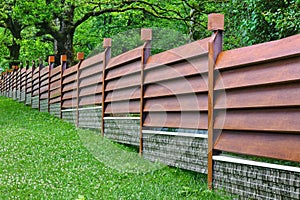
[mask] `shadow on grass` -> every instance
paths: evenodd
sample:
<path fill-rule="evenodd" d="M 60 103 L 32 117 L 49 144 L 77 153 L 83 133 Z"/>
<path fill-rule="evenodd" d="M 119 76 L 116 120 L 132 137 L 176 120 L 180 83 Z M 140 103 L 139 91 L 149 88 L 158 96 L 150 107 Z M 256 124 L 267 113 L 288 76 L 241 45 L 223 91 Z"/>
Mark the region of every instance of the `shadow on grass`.
<path fill-rule="evenodd" d="M 158 170 L 165 167 L 166 165 L 157 162 L 155 163 L 149 161 L 143 158 L 136 152 L 132 148 L 128 147 L 115 143 L 114 143 L 107 139 L 102 137 L 98 134 L 93 131 L 81 130 L 79 128 L 78 133 L 80 138 L 83 144 L 92 155 L 98 160 L 104 164 L 108 167 L 118 171 L 122 173 L 146 173 Z"/>

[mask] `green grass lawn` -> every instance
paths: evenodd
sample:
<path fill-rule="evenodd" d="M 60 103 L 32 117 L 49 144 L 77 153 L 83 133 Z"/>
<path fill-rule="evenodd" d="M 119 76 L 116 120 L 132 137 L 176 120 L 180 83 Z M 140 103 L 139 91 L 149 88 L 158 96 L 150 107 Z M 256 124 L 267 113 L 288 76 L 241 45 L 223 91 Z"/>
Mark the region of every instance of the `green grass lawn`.
<path fill-rule="evenodd" d="M 223 195 L 206 190 L 206 175 L 194 173 L 149 162 L 140 158 L 132 149 L 114 143 L 102 138 L 93 132 L 84 130 L 78 130 L 71 125 L 46 113 L 42 113 L 6 98 L 0 96 L 0 199 L 56 199 L 71 199 L 75 200 L 92 199 L 214 199 L 230 199 Z"/>

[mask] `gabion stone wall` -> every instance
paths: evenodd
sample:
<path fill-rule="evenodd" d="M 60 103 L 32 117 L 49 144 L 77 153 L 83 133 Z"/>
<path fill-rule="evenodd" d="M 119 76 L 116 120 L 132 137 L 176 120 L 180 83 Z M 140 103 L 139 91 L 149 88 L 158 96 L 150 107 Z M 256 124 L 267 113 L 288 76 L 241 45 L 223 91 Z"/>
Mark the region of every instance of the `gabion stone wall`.
<path fill-rule="evenodd" d="M 50 104 L 50 114 L 55 116 L 59 118 L 60 118 L 60 111 L 61 107 L 60 109 L 60 103 L 53 103 L 55 104 Z"/>
<path fill-rule="evenodd" d="M 21 92 L 19 88 L 17 91 L 16 89 L 16 100 L 18 100 L 19 101 L 21 97 L 20 94 L 21 96 Z"/>
<path fill-rule="evenodd" d="M 12 93 L 12 99 L 15 100 L 17 99 L 17 90 L 13 90 Z"/>
<path fill-rule="evenodd" d="M 21 91 L 20 94 L 20 100 L 18 101 L 22 102 L 26 102 L 25 101 L 26 96 L 25 91 Z"/>
<path fill-rule="evenodd" d="M 140 134 L 140 118 L 138 117 L 105 117 L 104 120 L 104 127 L 105 127 L 104 131 L 104 135 L 105 137 L 121 143 L 139 146 Z"/>
<path fill-rule="evenodd" d="M 40 112 L 48 112 L 48 99 L 43 99 L 45 100 L 41 100 L 40 103 Z"/>
<path fill-rule="evenodd" d="M 93 107 L 89 108 L 81 108 L 78 110 L 79 118 L 79 122 L 78 126 L 81 128 L 99 129 L 101 129 L 101 117 L 102 111 L 101 107 Z"/>
<path fill-rule="evenodd" d="M 35 96 L 33 97 L 32 98 L 32 106 L 31 104 L 32 108 L 38 109 L 39 103 L 39 96 Z"/>
<path fill-rule="evenodd" d="M 65 110 L 62 110 L 62 118 L 63 120 L 68 122 L 72 124 L 76 124 L 76 109 L 69 109 Z"/>
<path fill-rule="evenodd" d="M 181 133 L 173 132 L 157 131 L 143 130 L 143 157 L 152 161 L 159 161 L 165 164 L 197 172 L 203 173 L 207 173 L 207 149 L 208 145 L 207 140 L 207 135 L 205 134 Z"/>
<path fill-rule="evenodd" d="M 29 94 L 26 94 L 26 100 L 25 104 L 27 105 L 31 105 L 31 93 L 27 93 Z"/>
<path fill-rule="evenodd" d="M 236 197 L 236 199 L 261 199 L 265 200 L 282 199 L 296 200 L 300 199 L 300 168 L 265 163 L 233 158 L 222 156 L 214 156 L 214 168 L 213 183 L 214 189 L 222 189 Z"/>

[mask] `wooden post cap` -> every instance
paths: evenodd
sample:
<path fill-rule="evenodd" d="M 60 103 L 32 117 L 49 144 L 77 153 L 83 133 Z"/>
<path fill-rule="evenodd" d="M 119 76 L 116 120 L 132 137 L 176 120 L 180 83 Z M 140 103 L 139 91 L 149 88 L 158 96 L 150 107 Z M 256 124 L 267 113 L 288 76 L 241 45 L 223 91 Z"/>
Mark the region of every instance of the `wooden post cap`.
<path fill-rule="evenodd" d="M 103 47 L 106 48 L 111 47 L 112 43 L 112 39 L 110 38 L 104 38 L 103 43 Z"/>
<path fill-rule="evenodd" d="M 77 55 L 77 59 L 80 60 L 84 60 L 84 53 L 82 52 L 78 52 Z"/>
<path fill-rule="evenodd" d="M 49 56 L 48 59 L 48 63 L 54 63 L 55 61 L 55 56 Z"/>
<path fill-rule="evenodd" d="M 141 40 L 144 41 L 148 41 L 152 40 L 152 29 L 146 28 L 142 28 L 141 31 Z"/>
<path fill-rule="evenodd" d="M 65 55 L 61 55 L 61 63 L 66 62 L 67 62 L 67 56 Z"/>
<path fill-rule="evenodd" d="M 224 30 L 224 15 L 222 14 L 213 13 L 208 15 L 208 30 Z"/>

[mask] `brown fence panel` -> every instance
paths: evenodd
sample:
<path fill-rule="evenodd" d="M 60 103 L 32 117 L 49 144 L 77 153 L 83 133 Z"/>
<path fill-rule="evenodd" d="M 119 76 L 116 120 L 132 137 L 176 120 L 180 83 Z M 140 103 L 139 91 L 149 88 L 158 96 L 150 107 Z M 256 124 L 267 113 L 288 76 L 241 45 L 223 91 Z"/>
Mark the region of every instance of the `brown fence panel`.
<path fill-rule="evenodd" d="M 104 135 L 109 138 L 122 143 L 139 146 L 140 142 L 139 140 L 140 136 L 140 96 L 141 76 L 142 54 L 143 47 L 139 47 L 113 58 L 110 60 L 105 68 L 105 83 L 104 88 L 105 92 L 103 109 L 104 125 Z"/>
<path fill-rule="evenodd" d="M 102 100 L 102 96 L 103 68 L 105 55 L 105 51 L 104 53 L 100 53 L 83 61 L 79 67 L 78 74 L 78 99 L 77 122 L 77 126 L 83 128 L 97 129 L 101 130 L 101 126 L 102 106 L 101 108 Z"/>
<path fill-rule="evenodd" d="M 40 70 L 40 78 L 39 83 L 40 81 L 39 94 L 39 110 L 42 112 L 48 112 L 48 107 L 49 101 L 48 97 L 49 87 L 49 78 L 50 66 L 46 66 Z"/>
<path fill-rule="evenodd" d="M 144 157 L 153 161 L 159 161 L 169 165 L 203 173 L 207 172 L 207 132 L 208 108 L 207 101 L 208 89 L 207 85 L 208 73 L 208 44 L 209 38 L 203 40 L 197 41 L 156 55 L 150 56 L 144 68 L 143 120 L 142 124 L 143 128 L 142 134 L 143 146 L 142 151 Z"/>
<path fill-rule="evenodd" d="M 40 80 L 40 72 L 41 66 L 39 66 L 33 70 L 32 75 L 32 108 L 40 109 L 39 108 L 39 96 Z"/>
<path fill-rule="evenodd" d="M 49 113 L 54 115 L 58 117 L 61 117 L 61 84 L 63 64 L 54 68 L 51 68 L 50 66 L 49 75 L 49 87 L 48 91 L 49 109 Z"/>
<path fill-rule="evenodd" d="M 215 71 L 217 75 L 214 89 L 215 97 L 214 109 L 215 114 L 214 131 L 215 138 L 214 149 L 224 151 L 293 161 L 300 162 L 300 122 L 299 124 L 300 112 L 299 104 L 300 100 L 300 49 L 295 47 L 300 47 L 300 34 L 280 40 L 238 49 L 222 52 L 217 61 Z M 225 92 L 225 98 L 221 92 L 223 89 Z M 226 112 L 218 112 L 226 110 Z"/>
<path fill-rule="evenodd" d="M 62 119 L 63 119 L 71 123 L 76 124 L 77 118 L 77 86 L 78 70 L 80 63 L 67 69 L 63 72 L 62 79 L 62 95 L 61 100 L 62 100 L 61 104 L 62 114 Z"/>
<path fill-rule="evenodd" d="M 146 127 L 159 127 L 180 128 L 203 129 L 207 129 L 207 94 L 208 52 L 207 47 L 208 39 L 204 39 L 184 46 L 161 53 L 150 57 L 144 70 L 145 77 L 144 78 L 145 91 L 144 98 L 144 106 L 145 120 L 143 126 Z"/>

